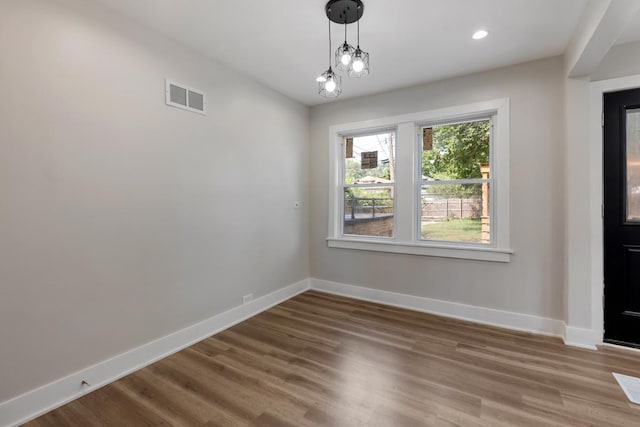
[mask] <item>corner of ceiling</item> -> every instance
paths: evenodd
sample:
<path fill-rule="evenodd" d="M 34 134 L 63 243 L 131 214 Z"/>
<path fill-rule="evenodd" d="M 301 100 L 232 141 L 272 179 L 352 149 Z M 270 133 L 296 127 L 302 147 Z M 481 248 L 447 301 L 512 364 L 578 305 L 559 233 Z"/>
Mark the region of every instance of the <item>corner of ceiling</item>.
<path fill-rule="evenodd" d="M 585 8 L 570 42 L 565 50 L 564 57 L 564 73 L 569 78 L 577 78 L 589 76 L 597 67 L 611 48 L 615 43 L 640 9 L 640 3 L 636 0 L 590 0 Z"/>

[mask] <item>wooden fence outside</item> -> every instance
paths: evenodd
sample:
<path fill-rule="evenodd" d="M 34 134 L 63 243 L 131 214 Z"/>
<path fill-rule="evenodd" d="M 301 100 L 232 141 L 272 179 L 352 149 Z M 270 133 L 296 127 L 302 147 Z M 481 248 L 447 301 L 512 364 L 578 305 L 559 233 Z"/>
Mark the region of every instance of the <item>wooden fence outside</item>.
<path fill-rule="evenodd" d="M 422 220 L 428 220 L 463 219 L 480 219 L 482 215 L 482 198 L 445 198 L 441 199 L 423 200 L 422 205 Z"/>

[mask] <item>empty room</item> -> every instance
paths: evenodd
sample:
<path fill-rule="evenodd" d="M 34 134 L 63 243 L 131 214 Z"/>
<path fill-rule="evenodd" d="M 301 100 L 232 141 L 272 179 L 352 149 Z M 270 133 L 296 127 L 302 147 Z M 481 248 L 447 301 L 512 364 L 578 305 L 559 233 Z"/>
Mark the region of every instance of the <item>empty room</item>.
<path fill-rule="evenodd" d="M 0 0 L 0 426 L 640 426 L 640 0 L 246 0 Z"/>

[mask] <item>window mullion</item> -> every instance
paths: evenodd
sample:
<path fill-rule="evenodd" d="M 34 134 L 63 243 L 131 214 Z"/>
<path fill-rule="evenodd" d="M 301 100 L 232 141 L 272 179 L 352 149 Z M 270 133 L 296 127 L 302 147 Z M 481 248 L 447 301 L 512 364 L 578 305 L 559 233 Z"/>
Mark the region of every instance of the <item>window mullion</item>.
<path fill-rule="evenodd" d="M 414 175 L 414 139 L 415 127 L 413 123 L 403 123 L 398 125 L 396 141 L 396 193 L 395 197 L 396 203 L 395 225 L 397 241 L 413 241 L 414 229 L 415 196 Z"/>

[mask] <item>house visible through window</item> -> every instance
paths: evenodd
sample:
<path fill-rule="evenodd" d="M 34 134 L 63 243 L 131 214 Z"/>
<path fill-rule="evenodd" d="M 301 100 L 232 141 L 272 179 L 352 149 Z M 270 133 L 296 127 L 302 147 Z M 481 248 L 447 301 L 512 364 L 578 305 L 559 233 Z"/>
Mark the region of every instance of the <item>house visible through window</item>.
<path fill-rule="evenodd" d="M 331 159 L 330 167 L 329 234 L 328 247 L 505 262 L 510 261 L 512 251 L 509 246 L 509 99 L 500 99 L 480 103 L 334 126 L 330 127 Z"/>
<path fill-rule="evenodd" d="M 395 137 L 395 133 L 391 131 L 370 135 L 345 138 L 344 180 L 344 215 L 343 234 L 350 235 L 389 237 L 394 236 L 394 217 Z"/>

